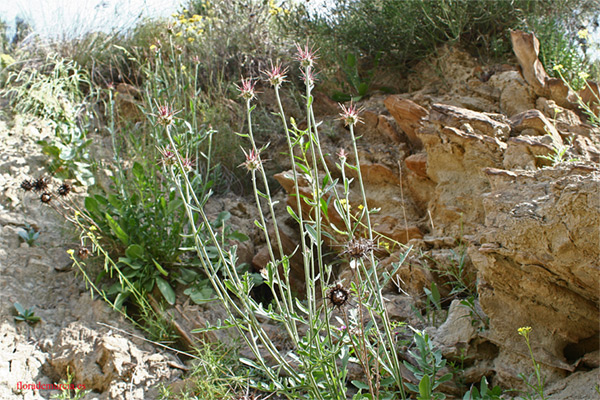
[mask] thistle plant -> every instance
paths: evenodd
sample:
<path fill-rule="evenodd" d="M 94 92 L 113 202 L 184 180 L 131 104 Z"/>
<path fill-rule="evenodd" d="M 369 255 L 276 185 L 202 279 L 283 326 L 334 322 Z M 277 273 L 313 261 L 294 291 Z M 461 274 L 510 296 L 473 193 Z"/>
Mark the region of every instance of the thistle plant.
<path fill-rule="evenodd" d="M 208 196 L 199 195 L 184 168 L 185 157 L 179 153 L 171 131 L 172 123 L 164 123 L 164 129 L 174 153 L 174 164 L 168 167 L 186 210 L 199 259 L 229 317 L 220 327 L 235 328 L 254 357 L 241 360 L 268 377 L 269 382 L 252 382 L 256 389 L 280 393 L 288 398 L 329 399 L 346 400 L 348 391 L 348 367 L 350 363 L 358 364 L 364 372 L 365 382 L 352 381 L 358 391 L 357 398 L 406 398 L 396 340 L 398 324 L 391 321 L 386 309 L 382 289 L 391 278 L 391 273 L 380 271 L 375 253 L 378 236 L 372 227 L 369 207 L 363 182 L 354 127 L 360 122 L 360 109 L 354 105 L 342 106 L 340 117 L 349 129 L 354 159 L 353 164 L 345 150 L 339 152 L 338 174 L 334 175 L 326 163 L 319 137 L 318 124 L 312 107 L 315 78 L 316 51 L 310 47 L 297 45 L 297 58 L 305 84 L 307 129 L 299 129 L 294 120 L 286 118 L 279 91 L 286 80 L 287 70 L 277 64 L 265 73 L 267 82 L 273 86 L 290 159 L 293 204 L 285 209 L 296 223 L 300 239 L 295 251 L 302 256 L 305 290 L 297 294 L 290 278 L 291 254 L 284 254 L 278 226 L 287 215 L 277 215 L 263 164 L 266 148 L 259 148 L 253 130 L 252 114 L 256 95 L 256 79 L 244 78 L 238 88 L 247 113 L 247 132 L 239 134 L 248 141 L 248 148 L 242 149 L 247 159 L 240 165 L 248 170 L 252 184 L 258 217 L 255 223 L 263 233 L 270 259 L 261 273 L 273 297 L 273 302 L 267 306 L 251 297 L 254 281 L 250 275 L 238 273 L 235 247 L 225 249 L 203 208 Z M 344 248 L 339 257 L 348 261 L 352 272 L 351 282 L 340 282 L 334 273 L 333 264 L 326 261 L 326 244 L 341 240 Z M 280 325 L 287 335 L 289 350 L 281 350 L 263 327 L 264 320 Z M 350 212 L 349 201 L 352 183 L 360 192 L 361 202 L 356 213 Z M 210 259 L 204 239 L 206 234 L 218 255 L 218 266 Z M 337 225 L 333 223 L 333 213 L 338 213 Z M 348 177 L 350 170 L 354 178 Z M 306 181 L 310 189 L 303 186 Z"/>

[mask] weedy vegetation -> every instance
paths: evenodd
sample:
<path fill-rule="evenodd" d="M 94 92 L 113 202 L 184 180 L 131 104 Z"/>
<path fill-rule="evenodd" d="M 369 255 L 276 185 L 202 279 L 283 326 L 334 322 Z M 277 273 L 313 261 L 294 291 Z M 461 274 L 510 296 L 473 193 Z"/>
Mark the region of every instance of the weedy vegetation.
<path fill-rule="evenodd" d="M 21 187 L 61 214 L 79 232 L 69 256 L 93 295 L 102 299 L 158 342 L 181 345 L 181 336 L 166 310 L 185 301 L 200 305 L 217 304 L 227 316 L 193 332 L 201 335 L 226 329 L 238 338 L 235 344 L 187 343 L 196 358 L 184 390 L 161 386 L 161 398 L 248 399 L 445 399 L 444 384 L 459 383 L 463 399 L 498 399 L 508 393 L 483 376 L 468 387 L 462 380 L 465 355 L 459 360 L 445 360 L 426 328 L 441 326 L 453 299 L 468 308 L 472 325 L 485 332 L 490 323 L 479 307 L 476 278 L 469 269 L 466 245 L 460 242 L 446 262 L 427 260 L 436 279 L 424 287 L 416 325 L 393 319 L 384 292 L 408 258 L 426 256 L 379 234 L 371 219 L 379 210 L 368 203 L 361 167 L 365 161 L 355 129 L 363 116 L 357 102 L 376 92 L 395 90 L 378 83 L 380 73 L 405 74 L 442 46 L 461 46 L 485 61 L 505 61 L 510 57 L 509 28 L 534 30 L 543 44 L 540 57 L 546 69 L 574 91 L 591 86 L 587 78 L 598 78 L 599 69 L 589 63 L 590 38 L 580 21 L 598 19 L 599 3 L 587 0 L 407 1 L 346 0 L 335 2 L 326 13 L 317 13 L 299 4 L 280 1 L 192 0 L 167 20 L 145 21 L 129 31 L 84 36 L 72 41 L 37 47 L 27 37 L 31 27 L 21 24 L 15 41 L 0 37 L 0 94 L 13 112 L 28 115 L 51 127 L 53 136 L 39 143 L 48 158 L 48 176 L 22 182 Z M 242 194 L 253 204 L 254 226 L 267 247 L 268 263 L 258 272 L 238 260 L 238 247 L 250 238 L 232 226 L 229 211 L 209 215 L 206 206 L 212 195 Z M 348 131 L 337 154 L 326 154 L 322 142 L 324 130 L 315 109 L 318 97 L 323 94 L 342 104 L 338 115 Z M 279 204 L 268 161 L 275 158 L 270 140 L 284 147 L 283 161 L 292 189 L 289 204 Z M 534 375 L 522 378 L 529 389 L 526 398 L 545 398 L 544 381 L 529 340 L 530 328 L 521 328 L 534 366 Z M 290 219 L 300 239 L 293 255 L 285 254 L 279 226 Z M 16 320 L 33 324 L 41 319 L 15 302 Z M 591 124 L 600 125 L 596 108 L 576 97 Z M 303 285 L 297 285 L 291 268 L 293 256 L 301 258 Z M 18 234 L 32 247 L 40 233 L 27 225 Z M 547 157 L 554 164 L 568 160 L 568 145 Z M 384 266 L 377 254 L 383 249 L 395 257 Z M 65 391 L 57 398 L 81 398 L 86 393 Z M 359 193 L 360 203 L 350 206 L 350 193 Z M 271 327 L 277 327 L 285 345 L 273 337 Z M 344 268 L 351 272 L 342 280 L 338 272 Z M 84 195 L 74 195 L 73 185 L 79 186 Z"/>

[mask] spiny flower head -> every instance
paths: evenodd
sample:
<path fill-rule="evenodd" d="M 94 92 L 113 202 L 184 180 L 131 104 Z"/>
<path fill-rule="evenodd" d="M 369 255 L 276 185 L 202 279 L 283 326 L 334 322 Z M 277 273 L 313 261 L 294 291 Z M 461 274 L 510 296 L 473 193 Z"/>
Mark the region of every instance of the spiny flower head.
<path fill-rule="evenodd" d="M 348 157 L 348 153 L 342 148 L 340 148 L 336 154 L 340 160 L 340 161 L 344 162 L 346 161 Z"/>
<path fill-rule="evenodd" d="M 312 47 L 309 48 L 308 43 L 302 48 L 301 44 L 296 43 L 297 53 L 296 58 L 300 63 L 301 67 L 304 68 L 313 67 L 315 60 L 319 57 L 316 55 L 317 51 Z"/>
<path fill-rule="evenodd" d="M 26 191 L 31 191 L 34 187 L 34 182 L 33 182 L 30 180 L 23 180 L 20 186 L 20 188 Z"/>
<path fill-rule="evenodd" d="M 192 160 L 188 157 L 186 157 L 181 160 L 184 172 L 188 173 L 192 171 L 194 168 L 194 164 Z"/>
<path fill-rule="evenodd" d="M 241 82 L 241 86 L 236 85 L 236 86 L 240 92 L 240 97 L 244 98 L 245 100 L 249 101 L 256 97 L 255 86 L 256 82 L 251 79 L 253 78 L 242 78 Z"/>
<path fill-rule="evenodd" d="M 239 165 L 244 167 L 249 171 L 253 171 L 257 170 L 261 168 L 262 162 L 260 158 L 260 152 L 253 149 L 252 149 L 247 153 L 246 151 L 242 149 L 246 157 L 246 161 Z"/>
<path fill-rule="evenodd" d="M 62 183 L 57 190 L 57 193 L 62 197 L 66 197 L 70 192 L 72 188 L 71 187 L 68 183 Z"/>
<path fill-rule="evenodd" d="M 49 182 L 48 178 L 44 177 L 43 177 L 36 179 L 33 183 L 33 190 L 37 192 L 42 192 L 46 190 L 48 188 Z"/>
<path fill-rule="evenodd" d="M 354 238 L 345 245 L 345 250 L 341 253 L 342 255 L 347 254 L 350 258 L 355 260 L 368 257 L 369 253 L 376 249 L 377 247 L 373 240 L 366 238 Z"/>
<path fill-rule="evenodd" d="M 170 146 L 169 146 L 162 148 L 158 148 L 158 149 L 161 154 L 162 158 L 162 159 L 158 162 L 164 165 L 174 165 L 176 160 L 176 156 L 175 152 L 171 150 Z"/>
<path fill-rule="evenodd" d="M 272 86 L 277 87 L 287 80 L 285 80 L 287 71 L 287 67 L 282 69 L 281 65 L 278 62 L 274 67 L 271 63 L 271 69 L 267 71 L 262 72 L 267 75 L 267 80 Z"/>
<path fill-rule="evenodd" d="M 362 121 L 358 115 L 362 110 L 362 108 L 360 109 L 351 103 L 350 106 L 346 107 L 342 104 L 340 104 L 341 110 L 342 108 L 342 113 L 339 114 L 341 118 L 340 119 L 345 122 L 345 126 L 353 126 Z"/>
<path fill-rule="evenodd" d="M 168 126 L 173 123 L 175 116 L 181 111 L 174 111 L 170 105 L 166 104 L 164 105 L 157 105 L 157 114 L 152 114 L 155 115 L 159 124 L 164 126 Z"/>

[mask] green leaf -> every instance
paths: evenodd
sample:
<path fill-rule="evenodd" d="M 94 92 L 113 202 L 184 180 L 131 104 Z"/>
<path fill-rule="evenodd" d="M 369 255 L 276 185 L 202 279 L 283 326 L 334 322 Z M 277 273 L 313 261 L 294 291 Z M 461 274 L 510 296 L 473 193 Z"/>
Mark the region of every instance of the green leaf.
<path fill-rule="evenodd" d="M 244 242 L 249 240 L 249 237 L 241 232 L 236 231 L 230 234 L 229 233 L 229 238 L 240 242 Z"/>
<path fill-rule="evenodd" d="M 152 260 L 154 264 L 160 273 L 165 276 L 168 276 L 168 272 L 153 258 Z"/>
<path fill-rule="evenodd" d="M 351 382 L 354 386 L 358 388 L 358 389 L 369 390 L 369 388 L 368 384 L 362 382 L 358 380 L 352 380 Z"/>
<path fill-rule="evenodd" d="M 138 162 L 134 162 L 134 164 L 132 168 L 132 171 L 134 175 L 138 181 L 143 181 L 145 177 L 144 170 L 143 166 L 139 163 Z"/>
<path fill-rule="evenodd" d="M 125 291 L 120 293 L 119 293 L 116 298 L 114 304 L 114 308 L 117 310 L 121 310 L 124 303 L 127 299 L 129 296 L 129 291 Z"/>
<path fill-rule="evenodd" d="M 337 91 L 331 95 L 331 99 L 337 102 L 343 103 L 344 102 L 350 101 L 352 98 L 352 96 L 346 93 L 345 93 Z"/>
<path fill-rule="evenodd" d="M 128 258 L 133 260 L 134 259 L 144 259 L 144 251 L 143 247 L 137 244 L 132 244 L 126 249 L 125 253 Z"/>
<path fill-rule="evenodd" d="M 292 217 L 295 221 L 299 223 L 300 221 L 299 217 L 298 216 L 293 209 L 289 206 L 287 206 L 287 210 L 289 215 L 292 216 Z"/>
<path fill-rule="evenodd" d="M 86 197 L 84 201 L 84 205 L 87 211 L 93 214 L 95 214 L 99 213 L 98 202 L 94 198 L 90 197 Z"/>
<path fill-rule="evenodd" d="M 129 238 L 128 236 L 117 222 L 112 218 L 110 214 L 106 213 L 105 212 L 105 217 L 113 233 L 123 244 L 127 246 L 128 244 Z"/>
<path fill-rule="evenodd" d="M 20 316 L 21 315 L 25 315 L 26 311 L 25 309 L 20 303 L 16 302 L 12 304 Z"/>
<path fill-rule="evenodd" d="M 156 280 L 156 284 L 158 287 L 161 293 L 167 302 L 172 306 L 175 302 L 175 293 L 174 291 L 168 282 L 163 279 L 157 276 Z"/>
<path fill-rule="evenodd" d="M 418 400 L 427 400 L 431 399 L 431 383 L 429 375 L 424 375 L 419 384 L 419 393 Z"/>

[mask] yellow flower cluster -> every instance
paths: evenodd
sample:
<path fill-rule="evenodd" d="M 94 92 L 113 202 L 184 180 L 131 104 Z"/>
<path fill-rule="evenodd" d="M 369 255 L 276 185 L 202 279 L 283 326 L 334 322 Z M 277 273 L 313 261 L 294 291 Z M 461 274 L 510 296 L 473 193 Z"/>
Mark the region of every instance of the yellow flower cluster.
<path fill-rule="evenodd" d="M 589 35 L 589 33 L 588 29 L 583 29 L 577 32 L 577 36 L 581 39 L 587 39 Z"/>
<path fill-rule="evenodd" d="M 275 0 L 269 0 L 269 14 L 273 16 L 283 13 L 287 15 L 290 14 L 290 10 L 282 8 L 282 7 L 277 5 Z"/>
<path fill-rule="evenodd" d="M 189 17 L 189 10 L 184 9 L 181 14 L 172 14 L 172 17 L 175 18 L 175 25 L 179 26 L 180 30 L 176 33 L 175 32 L 175 37 L 181 37 L 185 36 L 188 42 L 194 42 L 198 36 L 203 34 L 205 30 L 205 19 L 202 15 L 194 14 Z"/>

